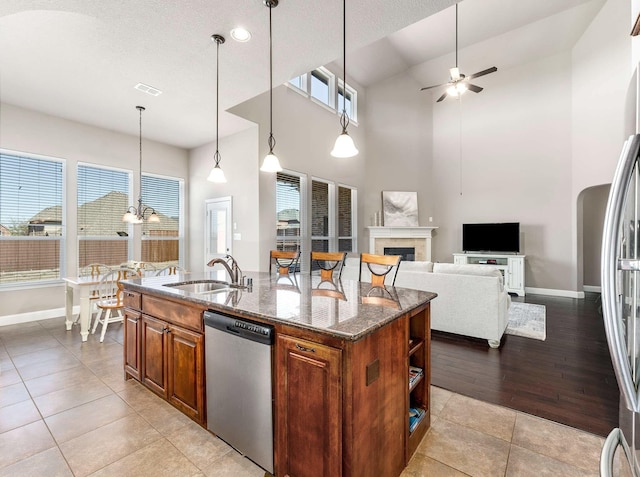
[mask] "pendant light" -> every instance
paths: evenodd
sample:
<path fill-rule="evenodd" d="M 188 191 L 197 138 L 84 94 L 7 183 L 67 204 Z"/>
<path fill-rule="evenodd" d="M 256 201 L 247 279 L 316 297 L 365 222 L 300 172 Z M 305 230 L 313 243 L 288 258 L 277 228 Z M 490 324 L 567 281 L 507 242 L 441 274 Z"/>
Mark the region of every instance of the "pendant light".
<path fill-rule="evenodd" d="M 227 181 L 223 171 L 220 166 L 221 157 L 218 148 L 219 138 L 218 140 L 219 108 L 219 46 L 225 42 L 225 37 L 214 33 L 211 38 L 216 44 L 216 149 L 214 156 L 215 164 L 207 179 L 208 181 L 216 183 L 226 183 Z"/>
<path fill-rule="evenodd" d="M 136 108 L 139 112 L 139 178 L 140 194 L 138 200 L 138 204 L 137 208 L 133 206 L 129 207 L 123 216 L 122 221 L 134 224 L 142 224 L 145 219 L 145 214 L 148 212 L 152 212 L 146 220 L 151 223 L 159 223 L 160 219 L 155 210 L 151 207 L 143 207 L 142 200 L 142 139 L 142 112 L 146 109 L 142 106 L 136 106 Z"/>
<path fill-rule="evenodd" d="M 358 150 L 355 145 L 352 138 L 348 135 L 347 128 L 349 124 L 349 118 L 346 109 L 346 24 L 346 0 L 343 0 L 343 72 L 344 76 L 343 83 L 343 108 L 340 120 L 342 131 L 336 140 L 331 155 L 335 157 L 344 158 L 352 157 L 358 154 Z"/>
<path fill-rule="evenodd" d="M 269 8 L 269 58 L 270 80 L 269 98 L 270 106 L 270 131 L 268 140 L 269 152 L 265 157 L 260 170 L 266 172 L 279 172 L 283 170 L 276 155 L 274 154 L 275 140 L 273 136 L 273 86 L 272 81 L 273 77 L 272 58 L 272 8 L 275 8 L 279 4 L 278 0 L 264 0 L 264 4 Z"/>

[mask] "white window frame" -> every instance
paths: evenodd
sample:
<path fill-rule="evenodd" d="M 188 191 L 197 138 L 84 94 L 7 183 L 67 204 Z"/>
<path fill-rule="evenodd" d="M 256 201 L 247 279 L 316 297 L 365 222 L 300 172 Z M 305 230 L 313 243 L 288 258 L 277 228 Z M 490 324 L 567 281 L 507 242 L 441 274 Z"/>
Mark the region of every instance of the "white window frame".
<path fill-rule="evenodd" d="M 337 226 L 337 190 L 334 182 L 324 179 L 318 177 L 312 176 L 311 181 L 311 191 L 313 188 L 313 182 L 323 183 L 328 185 L 328 236 L 311 236 L 311 243 L 315 240 L 326 240 L 328 243 L 327 251 L 332 251 L 337 250 L 336 228 Z M 311 196 L 311 201 L 309 209 L 309 214 L 310 220 L 313 216 L 313 196 Z M 311 231 L 312 231 L 311 223 L 309 226 Z"/>
<path fill-rule="evenodd" d="M 299 236 L 297 240 L 301 258 L 300 262 L 301 270 L 307 270 L 306 265 L 308 261 L 307 253 L 306 237 L 308 237 L 307 200 L 307 175 L 296 171 L 283 169 L 282 174 L 298 177 L 300 181 L 300 199 L 299 210 L 300 232 Z M 280 240 L 277 235 L 277 227 L 276 230 L 276 239 L 275 248 L 279 250 L 279 244 L 284 240 Z M 277 185 L 276 186 L 276 206 L 277 204 Z M 277 210 L 275 210 L 276 217 L 275 218 L 277 224 Z M 277 184 L 277 173 L 274 178 Z"/>
<path fill-rule="evenodd" d="M 320 67 L 315 69 L 310 73 L 308 91 L 310 99 L 316 103 L 332 110 L 336 110 L 336 88 L 335 75 L 327 69 L 323 67 Z M 312 77 L 315 73 L 327 80 L 328 94 L 327 103 L 313 96 L 312 87 Z"/>
<path fill-rule="evenodd" d="M 286 84 L 290 88 L 306 97 L 310 97 L 309 92 L 310 87 L 309 85 L 310 73 L 304 73 L 289 80 Z M 300 78 L 301 87 L 299 87 L 290 81 Z"/>
<path fill-rule="evenodd" d="M 352 236 L 342 236 L 338 235 L 337 238 L 336 250 L 338 250 L 339 240 L 344 239 L 352 239 L 352 248 L 351 252 L 358 252 L 358 237 L 357 233 L 358 229 L 357 224 L 358 224 L 357 211 L 357 196 L 358 191 L 356 187 L 341 183 L 337 183 L 335 191 L 336 197 L 336 204 L 335 209 L 337 215 L 338 208 L 339 206 L 338 201 L 339 187 L 346 188 L 351 190 L 351 226 Z M 336 234 L 339 234 L 339 226 L 337 231 Z M 336 216 L 336 224 L 338 223 L 338 219 Z"/>
<path fill-rule="evenodd" d="M 350 121 L 356 125 L 358 124 L 358 117 L 357 110 L 358 112 L 357 101 L 357 91 L 347 83 L 346 86 L 346 91 L 351 97 L 351 110 L 346 110 Z M 337 113 L 340 114 L 342 113 L 342 109 L 337 109 L 339 105 L 339 99 L 340 91 L 345 89 L 345 83 L 340 79 L 338 79 L 338 86 L 336 94 L 336 105 Z"/>
<path fill-rule="evenodd" d="M 22 158 L 48 161 L 60 164 L 62 180 L 61 185 L 61 234 L 58 236 L 51 236 L 47 237 L 0 235 L 0 244 L 4 241 L 12 240 L 31 241 L 37 240 L 50 241 L 59 241 L 59 274 L 58 278 L 0 282 L 0 289 L 4 290 L 19 289 L 46 286 L 63 281 L 62 277 L 66 276 L 66 268 L 67 210 L 66 206 L 67 200 L 67 187 L 66 160 L 50 156 L 35 154 L 0 148 L 0 154 L 14 156 Z"/>

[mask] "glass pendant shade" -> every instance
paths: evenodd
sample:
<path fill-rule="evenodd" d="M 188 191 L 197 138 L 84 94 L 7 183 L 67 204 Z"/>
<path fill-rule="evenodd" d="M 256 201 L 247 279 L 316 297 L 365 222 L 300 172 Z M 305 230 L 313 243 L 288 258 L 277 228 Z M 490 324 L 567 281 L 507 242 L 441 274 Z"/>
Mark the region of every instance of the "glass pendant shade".
<path fill-rule="evenodd" d="M 136 217 L 132 212 L 128 211 L 123 215 L 122 220 L 123 222 L 132 223 L 136 220 Z"/>
<path fill-rule="evenodd" d="M 158 223 L 160 222 L 160 218 L 159 217 L 155 211 L 152 212 L 152 213 L 147 220 L 148 220 L 149 223 Z"/>
<path fill-rule="evenodd" d="M 280 164 L 278 158 L 271 151 L 264 159 L 260 170 L 264 172 L 279 172 L 283 170 Z"/>
<path fill-rule="evenodd" d="M 212 169 L 208 177 L 207 178 L 208 181 L 215 183 L 226 183 L 227 181 L 223 171 L 217 163 Z"/>
<path fill-rule="evenodd" d="M 342 134 L 340 134 L 336 140 L 331 154 L 333 157 L 344 158 L 352 157 L 358 154 L 359 152 L 355 145 L 353 140 L 345 130 Z"/>

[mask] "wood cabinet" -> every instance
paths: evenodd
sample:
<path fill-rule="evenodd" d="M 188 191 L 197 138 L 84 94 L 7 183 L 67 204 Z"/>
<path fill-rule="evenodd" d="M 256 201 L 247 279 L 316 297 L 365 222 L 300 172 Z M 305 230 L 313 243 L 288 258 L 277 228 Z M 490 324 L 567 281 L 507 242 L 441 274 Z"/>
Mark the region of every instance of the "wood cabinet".
<path fill-rule="evenodd" d="M 132 299 L 129 305 L 137 306 L 140 310 L 125 307 L 125 374 L 136 379 L 190 417 L 204 426 L 206 421 L 204 362 L 204 339 L 202 327 L 202 310 L 152 296 L 143 295 L 136 300 Z"/>
<path fill-rule="evenodd" d="M 275 395 L 276 409 L 276 475 L 296 477 L 317 476 L 342 476 L 342 351 L 319 343 L 280 334 L 276 341 L 276 361 L 277 383 Z"/>
<path fill-rule="evenodd" d="M 303 477 L 330 476 L 357 477 L 399 476 L 430 426 L 430 342 L 429 305 L 403 316 L 357 341 L 345 341 L 306 334 L 301 339 L 295 329 L 288 329 L 278 333 L 275 346 L 275 412 L 276 440 L 274 461 L 276 476 Z M 419 407 L 423 412 L 420 423 L 409 433 L 409 407 Z M 409 365 L 421 367 L 423 374 L 410 390 L 408 383 Z"/>

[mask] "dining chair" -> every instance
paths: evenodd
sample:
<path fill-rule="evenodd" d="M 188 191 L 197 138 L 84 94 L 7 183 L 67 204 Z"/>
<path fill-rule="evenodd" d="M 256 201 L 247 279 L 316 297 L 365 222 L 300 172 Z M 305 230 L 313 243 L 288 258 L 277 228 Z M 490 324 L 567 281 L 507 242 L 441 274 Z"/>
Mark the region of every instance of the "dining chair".
<path fill-rule="evenodd" d="M 91 333 L 95 334 L 98 324 L 103 323 L 99 342 L 103 342 L 108 324 L 116 322 L 123 322 L 123 310 L 124 306 L 123 299 L 123 288 L 120 282 L 125 279 L 139 277 L 140 275 L 135 269 L 127 268 L 120 268 L 112 270 L 103 276 L 98 286 L 98 297 L 96 302 L 98 309 L 98 313 L 93 324 Z"/>
<path fill-rule="evenodd" d="M 312 270 L 314 269 L 314 263 L 320 270 L 320 275 L 322 280 L 333 280 L 334 271 L 336 271 L 338 280 L 341 277 L 342 271 L 346 257 L 346 252 L 324 252 L 312 251 L 310 255 L 311 260 Z"/>
<path fill-rule="evenodd" d="M 361 253 L 360 258 L 359 281 L 362 281 L 362 267 L 365 263 L 371 275 L 371 284 L 375 286 L 384 286 L 386 277 L 393 269 L 394 271 L 391 286 L 395 285 L 395 282 L 401 259 L 401 256 L 393 255 L 380 255 Z"/>
<path fill-rule="evenodd" d="M 92 263 L 79 269 L 79 277 L 92 277 L 97 281 L 108 272 L 112 270 L 111 266 L 99 263 Z M 92 317 L 94 313 L 98 311 L 96 304 L 98 297 L 98 284 L 92 285 L 89 293 L 90 307 L 90 317 Z M 76 323 L 79 319 L 79 314 L 76 320 Z"/>
<path fill-rule="evenodd" d="M 187 272 L 184 268 L 177 265 L 170 265 L 159 269 L 159 270 L 155 271 L 155 276 L 160 276 L 175 275 Z"/>
<path fill-rule="evenodd" d="M 285 251 L 271 250 L 270 254 L 269 273 L 272 274 L 272 266 L 275 262 L 277 266 L 279 275 L 288 275 L 292 269 L 295 272 L 299 261 L 300 253 L 299 251 Z"/>

